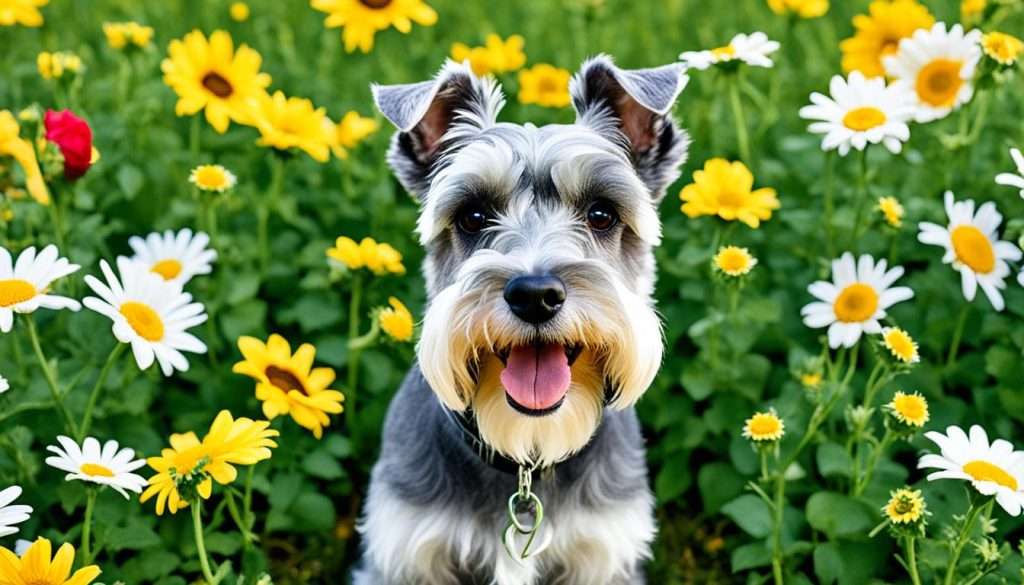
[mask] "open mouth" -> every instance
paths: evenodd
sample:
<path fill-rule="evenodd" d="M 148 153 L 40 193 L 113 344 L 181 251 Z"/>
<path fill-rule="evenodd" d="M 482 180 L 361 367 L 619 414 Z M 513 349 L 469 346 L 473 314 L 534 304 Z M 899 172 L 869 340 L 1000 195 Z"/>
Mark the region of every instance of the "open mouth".
<path fill-rule="evenodd" d="M 556 411 L 563 403 L 571 382 L 571 367 L 582 351 L 582 345 L 566 345 L 539 341 L 531 344 L 508 347 L 495 352 L 504 365 L 500 378 L 505 391 L 508 403 L 517 411 L 528 416 L 542 416 Z"/>

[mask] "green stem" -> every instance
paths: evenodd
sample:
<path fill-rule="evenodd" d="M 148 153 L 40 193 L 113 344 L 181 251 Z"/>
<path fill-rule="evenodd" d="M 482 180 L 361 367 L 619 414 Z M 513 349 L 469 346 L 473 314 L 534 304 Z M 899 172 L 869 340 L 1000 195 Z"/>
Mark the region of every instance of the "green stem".
<path fill-rule="evenodd" d="M 859 496 L 864 492 L 870 483 L 879 461 L 882 455 L 895 439 L 896 437 L 892 430 L 887 428 L 883 437 L 879 443 L 872 452 L 871 456 L 865 468 L 863 477 L 859 477 L 856 473 L 854 477 L 855 486 L 853 496 Z"/>
<path fill-rule="evenodd" d="M 983 506 L 978 506 L 972 498 L 971 504 L 963 524 L 954 543 L 952 552 L 943 581 L 944 585 L 953 585 L 960 558 L 964 547 L 969 539 L 970 533 Z"/>
<path fill-rule="evenodd" d="M 92 415 L 100 394 L 113 365 L 121 354 L 127 345 L 122 343 L 117 343 L 109 355 L 107 360 L 100 373 L 90 393 L 88 402 L 77 435 L 77 439 L 80 443 L 88 433 L 91 427 Z"/>
<path fill-rule="evenodd" d="M 27 315 L 26 320 L 30 339 L 34 352 L 42 370 L 49 389 L 55 408 L 64 420 L 66 429 L 71 436 L 77 436 L 77 430 L 74 422 L 66 408 L 57 382 L 56 375 L 53 371 L 44 354 L 39 340 L 35 324 L 31 315 Z"/>
<path fill-rule="evenodd" d="M 833 220 L 834 210 L 834 178 L 835 156 L 832 152 L 825 153 L 825 181 L 824 202 L 825 224 L 827 239 L 827 247 L 829 258 L 835 258 L 835 244 Z"/>
<path fill-rule="evenodd" d="M 359 360 L 362 347 L 349 347 L 349 353 L 347 367 L 347 391 L 345 407 L 346 422 L 351 433 L 355 422 L 355 402 L 357 391 Z M 348 316 L 349 322 L 348 338 L 350 342 L 359 338 L 363 280 L 358 273 L 354 276 Z"/>
<path fill-rule="evenodd" d="M 921 585 L 921 581 L 918 572 L 915 547 L 915 536 L 907 536 L 905 539 L 905 548 L 907 560 L 907 568 L 911 581 L 912 585 Z"/>
<path fill-rule="evenodd" d="M 870 408 L 878 391 L 888 378 L 887 365 L 883 360 L 879 360 L 869 376 L 865 389 L 865 395 L 862 405 L 866 408 Z"/>
<path fill-rule="evenodd" d="M 748 132 L 744 110 L 740 94 L 740 80 L 738 72 L 729 80 L 730 86 L 730 102 L 733 112 L 734 120 L 736 127 L 738 145 L 740 156 L 744 163 L 748 165 L 752 165 L 751 155 Z"/>
<path fill-rule="evenodd" d="M 190 160 L 193 165 L 200 165 L 200 147 L 201 125 L 200 114 L 192 115 L 189 142 Z"/>
<path fill-rule="evenodd" d="M 50 203 L 47 206 L 54 232 L 55 240 L 58 247 L 63 254 L 68 252 L 65 246 L 64 226 L 60 206 L 60 198 L 54 188 Z"/>
<path fill-rule="evenodd" d="M 192 513 L 194 536 L 202 572 L 205 579 L 208 585 L 216 585 L 218 580 L 213 574 L 211 570 L 206 550 L 201 515 L 201 501 L 198 499 L 192 502 Z"/>
<path fill-rule="evenodd" d="M 946 362 L 946 367 L 947 371 L 955 365 L 959 348 L 961 342 L 970 308 L 969 304 L 965 303 L 962 307 L 952 339 L 950 344 Z"/>
<path fill-rule="evenodd" d="M 82 527 L 81 537 L 82 565 L 84 566 L 89 564 L 93 558 L 91 546 L 91 534 L 93 511 L 97 494 L 96 488 L 87 488 L 87 495 L 85 511 Z"/>
<path fill-rule="evenodd" d="M 784 558 L 781 540 L 781 532 L 783 521 L 785 485 L 785 469 L 784 467 L 777 470 L 775 482 L 775 488 L 773 514 L 772 555 L 772 566 L 775 585 L 783 585 L 784 581 L 783 572 L 783 562 Z"/>
<path fill-rule="evenodd" d="M 261 270 L 265 275 L 269 269 L 270 256 L 268 230 L 269 217 L 272 210 L 276 209 L 283 184 L 284 168 L 284 158 L 272 152 L 271 183 L 265 197 L 258 209 L 258 233 Z"/>
<path fill-rule="evenodd" d="M 848 248 L 853 249 L 857 242 L 860 236 L 864 213 L 869 199 L 868 180 L 868 147 L 861 151 L 858 184 L 858 201 L 856 209 L 856 213 L 852 229 L 851 238 Z"/>

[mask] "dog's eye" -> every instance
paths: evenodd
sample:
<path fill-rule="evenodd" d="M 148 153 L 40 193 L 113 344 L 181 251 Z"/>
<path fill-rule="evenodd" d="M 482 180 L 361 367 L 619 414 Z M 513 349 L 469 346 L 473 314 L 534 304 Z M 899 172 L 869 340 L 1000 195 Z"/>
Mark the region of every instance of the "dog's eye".
<path fill-rule="evenodd" d="M 600 200 L 593 203 L 589 208 L 587 212 L 587 220 L 588 224 L 592 230 L 601 232 L 609 230 L 618 223 L 619 217 L 613 205 L 609 202 L 605 200 Z"/>
<path fill-rule="evenodd" d="M 459 211 L 456 218 L 456 224 L 459 230 L 467 234 L 476 234 L 486 227 L 489 217 L 485 210 L 481 207 L 475 205 L 471 205 Z"/>

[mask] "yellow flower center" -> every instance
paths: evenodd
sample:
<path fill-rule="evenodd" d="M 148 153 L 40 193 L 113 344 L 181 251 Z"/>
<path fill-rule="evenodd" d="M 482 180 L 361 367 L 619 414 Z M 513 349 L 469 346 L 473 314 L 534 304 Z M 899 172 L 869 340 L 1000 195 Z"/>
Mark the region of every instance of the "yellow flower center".
<path fill-rule="evenodd" d="M 145 304 L 133 301 L 129 301 L 122 304 L 120 308 L 120 312 L 126 319 L 131 328 L 141 337 L 151 342 L 157 342 L 163 339 L 164 335 L 164 324 L 157 312 Z"/>
<path fill-rule="evenodd" d="M 361 4 L 371 9 L 375 10 L 379 10 L 388 7 L 394 0 L 359 0 Z"/>
<path fill-rule="evenodd" d="M 922 68 L 918 74 L 916 82 L 916 90 L 919 97 L 923 102 L 935 107 L 951 107 L 955 102 L 958 94 L 964 82 L 960 74 L 962 66 L 962 61 L 941 58 L 933 61 Z"/>
<path fill-rule="evenodd" d="M 85 463 L 80 468 L 80 472 L 85 475 L 96 477 L 114 477 L 115 475 L 113 471 L 102 465 L 91 463 Z"/>
<path fill-rule="evenodd" d="M 913 340 L 905 331 L 898 329 L 893 329 L 884 335 L 884 342 L 887 348 L 898 358 L 902 361 L 908 363 L 912 361 L 917 357 L 917 347 Z"/>
<path fill-rule="evenodd" d="M 871 286 L 861 283 L 854 283 L 845 288 L 839 295 L 834 304 L 834 311 L 838 320 L 846 323 L 867 321 L 877 311 L 879 296 Z"/>
<path fill-rule="evenodd" d="M 736 276 L 748 272 L 751 267 L 751 256 L 744 249 L 730 246 L 723 249 L 716 255 L 715 260 L 717 267 L 723 272 L 732 276 Z"/>
<path fill-rule="evenodd" d="M 303 393 L 307 393 L 304 386 L 297 376 L 287 370 L 272 365 L 265 368 L 265 374 L 272 385 L 286 392 L 293 390 L 297 390 Z"/>
<path fill-rule="evenodd" d="M 215 72 L 208 72 L 202 79 L 201 83 L 206 89 L 217 97 L 223 99 L 230 97 L 233 93 L 233 86 L 225 77 Z"/>
<path fill-rule="evenodd" d="M 924 425 L 929 418 L 927 403 L 923 397 L 915 393 L 909 394 L 897 393 L 892 400 L 891 407 L 902 421 L 908 424 L 919 427 Z"/>
<path fill-rule="evenodd" d="M 748 424 L 749 435 L 756 440 L 775 438 L 780 435 L 782 429 L 781 422 L 777 417 L 770 414 L 763 414 L 758 414 L 751 418 Z"/>
<path fill-rule="evenodd" d="M 1015 491 L 1018 489 L 1018 482 L 1013 476 L 1001 468 L 991 463 L 980 460 L 975 460 L 968 463 L 963 466 L 963 471 L 972 477 L 975 481 L 987 481 L 992 482 Z"/>
<path fill-rule="evenodd" d="M 886 38 L 883 42 L 880 50 L 882 57 L 892 55 L 898 51 L 899 45 L 901 39 L 897 38 Z"/>
<path fill-rule="evenodd" d="M 172 280 L 178 276 L 182 271 L 183 268 L 182 263 L 175 259 L 165 259 L 159 261 L 152 266 L 151 271 L 159 275 L 168 281 Z"/>
<path fill-rule="evenodd" d="M 220 190 L 225 189 L 228 185 L 228 179 L 225 173 L 219 167 L 212 165 L 203 165 L 197 169 L 194 179 L 196 184 L 202 189 L 213 190 Z"/>
<path fill-rule="evenodd" d="M 886 123 L 887 119 L 886 115 L 879 109 L 874 107 L 861 107 L 849 111 L 843 118 L 843 124 L 849 129 L 860 132 L 866 131 L 882 125 Z"/>
<path fill-rule="evenodd" d="M 37 292 L 34 286 L 27 281 L 19 279 L 9 279 L 5 280 L 0 280 L 0 307 L 9 307 L 29 300 L 36 296 Z"/>
<path fill-rule="evenodd" d="M 991 241 L 977 228 L 970 225 L 960 225 L 951 232 L 951 241 L 958 261 L 972 269 L 975 273 L 984 274 L 990 273 L 995 267 L 996 259 L 994 250 Z"/>
<path fill-rule="evenodd" d="M 711 52 L 716 58 L 728 60 L 734 57 L 736 53 L 735 46 L 734 48 L 731 44 L 726 46 L 716 48 L 711 50 Z"/>

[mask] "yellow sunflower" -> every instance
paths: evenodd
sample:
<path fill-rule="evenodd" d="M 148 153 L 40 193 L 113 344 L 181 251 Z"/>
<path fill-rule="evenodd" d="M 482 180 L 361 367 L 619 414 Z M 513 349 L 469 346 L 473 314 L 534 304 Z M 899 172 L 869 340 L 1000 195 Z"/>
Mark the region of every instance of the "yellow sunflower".
<path fill-rule="evenodd" d="M 95 565 L 84 566 L 71 574 L 75 558 L 75 548 L 69 543 L 63 544 L 51 558 L 52 546 L 50 541 L 44 538 L 38 538 L 20 557 L 9 549 L 0 546 L 0 583 L 7 585 L 87 585 L 95 580 L 102 571 Z"/>
<path fill-rule="evenodd" d="M 79 73 L 82 69 L 82 62 L 80 58 L 73 53 L 64 51 L 58 52 L 47 52 L 45 51 L 38 54 L 37 59 L 37 68 L 41 77 L 48 80 L 53 79 L 59 79 L 63 77 L 65 73 Z"/>
<path fill-rule="evenodd" d="M 752 189 L 754 181 L 753 175 L 742 162 L 730 162 L 721 158 L 707 160 L 703 169 L 695 172 L 693 176 L 694 182 L 684 187 L 679 198 L 684 202 L 681 208 L 682 212 L 691 218 L 707 215 L 715 215 L 726 221 L 738 220 L 752 228 L 757 229 L 762 221 L 770 219 L 772 212 L 780 207 L 775 190 L 771 188 Z"/>
<path fill-rule="evenodd" d="M 390 307 L 382 310 L 379 315 L 379 321 L 381 329 L 387 334 L 395 340 L 403 342 L 411 340 L 414 332 L 414 321 L 411 313 L 405 305 L 395 297 L 389 297 L 389 303 Z"/>
<path fill-rule="evenodd" d="M 743 436 L 755 442 L 768 442 L 780 440 L 784 435 L 784 422 L 773 409 L 771 409 L 767 412 L 758 412 L 746 420 L 743 429 Z"/>
<path fill-rule="evenodd" d="M 1002 65 L 1007 66 L 1014 65 L 1024 50 L 1024 42 L 1012 35 L 1000 32 L 992 32 L 982 36 L 982 46 L 985 54 Z"/>
<path fill-rule="evenodd" d="M 961 19 L 965 21 L 971 21 L 976 19 L 982 15 L 987 7 L 987 0 L 962 0 L 960 8 L 961 12 Z"/>
<path fill-rule="evenodd" d="M 713 258 L 713 265 L 715 269 L 728 276 L 735 277 L 743 276 L 749 273 L 756 265 L 758 261 L 746 248 L 734 246 L 725 246 L 720 248 Z"/>
<path fill-rule="evenodd" d="M 927 400 L 919 392 L 905 393 L 898 390 L 885 408 L 897 421 L 910 428 L 922 428 L 930 418 Z"/>
<path fill-rule="evenodd" d="M 32 197 L 40 204 L 47 205 L 50 201 L 50 196 L 38 162 L 35 150 L 29 141 L 20 137 L 20 127 L 14 115 L 9 110 L 0 110 L 0 157 L 12 157 L 21 167 L 25 176 L 26 187 Z"/>
<path fill-rule="evenodd" d="M 330 147 L 335 156 L 340 159 L 347 159 L 349 150 L 354 148 L 367 137 L 371 135 L 379 129 L 379 123 L 374 118 L 363 117 L 354 111 L 348 111 L 336 125 L 325 117 L 325 123 L 327 130 Z"/>
<path fill-rule="evenodd" d="M 373 47 L 375 34 L 392 26 L 403 33 L 409 33 L 413 22 L 423 26 L 433 26 L 437 21 L 437 13 L 422 0 L 311 0 L 310 4 L 315 9 L 328 14 L 324 24 L 329 28 L 343 27 L 343 38 L 346 52 L 354 52 L 357 48 L 364 53 L 368 53 Z"/>
<path fill-rule="evenodd" d="M 843 72 L 859 71 L 867 77 L 877 77 L 886 74 L 881 58 L 896 53 L 901 39 L 909 37 L 918 29 L 929 28 L 934 24 L 935 20 L 926 7 L 914 0 L 874 0 L 869 7 L 869 14 L 854 16 L 853 23 L 856 30 L 854 36 L 841 42 Z"/>
<path fill-rule="evenodd" d="M 289 343 L 280 335 L 272 334 L 265 344 L 257 338 L 244 336 L 238 339 L 238 346 L 245 359 L 233 366 L 233 372 L 251 377 L 257 381 L 256 396 L 262 403 L 264 415 L 271 419 L 287 414 L 299 425 L 310 430 L 317 439 L 322 437 L 324 427 L 330 424 L 329 414 L 342 413 L 344 397 L 341 392 L 328 388 L 335 380 L 335 370 L 325 367 L 312 368 L 316 351 L 312 344 L 302 344 L 293 355 Z"/>
<path fill-rule="evenodd" d="M 130 44 L 139 48 L 143 48 L 149 45 L 152 39 L 154 32 L 154 28 L 147 26 L 143 26 L 136 22 L 108 22 L 103 24 L 103 31 L 109 46 L 116 50 L 122 50 Z"/>
<path fill-rule="evenodd" d="M 215 31 L 208 40 L 200 30 L 194 30 L 181 39 L 172 40 L 169 47 L 169 56 L 161 64 L 165 82 L 179 95 L 175 113 L 179 116 L 193 115 L 205 108 L 206 119 L 218 133 L 225 133 L 231 121 L 243 124 L 252 124 L 251 101 L 264 94 L 271 81 L 269 74 L 260 72 L 261 55 L 244 44 L 235 49 L 230 34 L 221 30 Z"/>
<path fill-rule="evenodd" d="M 572 74 L 567 70 L 555 67 L 549 64 L 541 63 L 519 72 L 519 86 L 518 101 L 523 104 L 535 104 L 546 107 L 564 107 L 570 105 L 569 82 Z"/>
<path fill-rule="evenodd" d="M 327 250 L 326 254 L 329 259 L 345 266 L 350 270 L 356 270 L 366 268 L 378 276 L 388 274 L 405 274 L 401 253 L 387 243 L 378 243 L 372 238 L 363 238 L 358 244 L 352 239 L 343 235 L 335 241 L 335 246 Z"/>
<path fill-rule="evenodd" d="M 887 224 L 892 227 L 898 228 L 902 226 L 902 219 L 905 213 L 904 208 L 898 199 L 894 197 L 881 197 L 878 201 L 877 209 L 882 213 Z"/>
<path fill-rule="evenodd" d="M 319 162 L 325 162 L 329 159 L 331 139 L 327 130 L 327 121 L 324 108 L 315 108 L 312 102 L 306 98 L 287 97 L 280 90 L 271 95 L 265 94 L 258 99 L 255 114 L 255 124 L 262 135 L 257 144 L 285 151 L 294 148 L 299 148 Z"/>
<path fill-rule="evenodd" d="M 194 432 L 170 435 L 170 448 L 162 450 L 161 456 L 148 458 L 147 463 L 157 474 L 148 479 L 149 486 L 140 497 L 142 504 L 156 495 L 156 513 L 161 516 L 166 508 L 173 514 L 198 499 L 208 499 L 212 492 L 212 481 L 226 485 L 236 480 L 237 471 L 233 465 L 251 465 L 271 457 L 271 449 L 278 445 L 271 439 L 279 435 L 277 431 L 269 428 L 269 421 L 256 421 L 246 418 L 235 419 L 226 409 L 218 414 L 209 431 L 201 442 Z"/>
<path fill-rule="evenodd" d="M 791 13 L 795 14 L 801 18 L 807 19 L 820 17 L 826 14 L 829 9 L 829 0 L 767 0 L 770 9 L 775 13 L 781 15 L 785 15 Z"/>
<path fill-rule="evenodd" d="M 22 25 L 28 27 L 38 27 L 42 25 L 44 20 L 39 8 L 48 4 L 50 0 L 0 0 L 0 26 L 7 26 Z"/>
<path fill-rule="evenodd" d="M 921 520 L 927 513 L 924 499 L 920 490 L 914 490 L 904 487 L 891 492 L 891 498 L 883 508 L 884 513 L 890 522 L 894 524 L 912 524 Z"/>
<path fill-rule="evenodd" d="M 469 60 L 474 73 L 481 76 L 489 74 L 501 73 L 518 70 L 526 64 L 526 54 L 522 51 L 526 40 L 520 35 L 512 35 L 506 40 L 502 40 L 498 34 L 490 34 L 486 37 L 485 46 L 471 47 L 463 43 L 453 43 L 450 54 L 453 60 L 460 62 Z"/>

